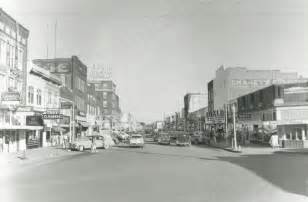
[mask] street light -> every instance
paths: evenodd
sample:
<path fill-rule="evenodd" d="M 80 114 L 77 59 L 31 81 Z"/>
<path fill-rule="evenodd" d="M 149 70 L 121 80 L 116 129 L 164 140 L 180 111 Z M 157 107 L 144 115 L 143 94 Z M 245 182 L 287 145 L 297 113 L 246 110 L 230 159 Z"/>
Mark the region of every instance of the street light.
<path fill-rule="evenodd" d="M 70 140 L 72 143 L 73 136 L 74 138 L 75 130 L 75 119 L 74 121 L 75 113 L 75 106 L 74 101 L 72 101 L 68 99 L 61 97 L 60 96 L 60 100 L 62 100 L 66 102 L 70 102 L 72 105 L 71 109 L 70 122 Z"/>

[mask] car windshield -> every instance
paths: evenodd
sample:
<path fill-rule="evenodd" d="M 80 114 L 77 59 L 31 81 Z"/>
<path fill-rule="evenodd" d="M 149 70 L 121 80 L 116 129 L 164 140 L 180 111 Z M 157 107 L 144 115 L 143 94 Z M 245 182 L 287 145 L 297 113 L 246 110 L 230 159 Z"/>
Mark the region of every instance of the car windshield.
<path fill-rule="evenodd" d="M 131 136 L 132 139 L 135 139 L 142 138 L 142 136 Z"/>

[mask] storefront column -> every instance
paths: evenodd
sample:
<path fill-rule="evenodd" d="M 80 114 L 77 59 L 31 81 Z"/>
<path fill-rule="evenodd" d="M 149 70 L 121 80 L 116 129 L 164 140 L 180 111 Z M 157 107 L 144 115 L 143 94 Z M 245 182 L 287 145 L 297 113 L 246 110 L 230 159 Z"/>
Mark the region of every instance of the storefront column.
<path fill-rule="evenodd" d="M 46 131 L 43 131 L 42 136 L 42 147 L 47 147 L 46 133 Z"/>
<path fill-rule="evenodd" d="M 23 151 L 26 150 L 26 133 L 23 129 L 23 131 L 20 131 L 19 134 L 19 143 L 18 141 L 19 147 L 19 151 Z"/>
<path fill-rule="evenodd" d="M 296 129 L 295 134 L 295 139 L 298 140 L 298 131 Z"/>
<path fill-rule="evenodd" d="M 302 128 L 302 140 L 306 140 L 306 135 L 305 137 L 306 133 L 305 135 L 305 130 L 306 129 Z"/>

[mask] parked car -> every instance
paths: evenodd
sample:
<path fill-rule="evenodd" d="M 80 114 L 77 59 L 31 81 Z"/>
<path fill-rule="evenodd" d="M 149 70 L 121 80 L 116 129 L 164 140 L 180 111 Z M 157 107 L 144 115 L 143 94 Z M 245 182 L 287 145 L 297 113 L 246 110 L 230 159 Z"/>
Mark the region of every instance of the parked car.
<path fill-rule="evenodd" d="M 84 136 L 77 139 L 70 144 L 70 149 L 73 150 L 84 151 L 86 149 L 91 149 L 92 142 L 92 138 L 95 138 L 96 147 L 99 148 L 104 148 L 104 141 L 103 136 L 95 136 L 91 137 L 87 136 Z"/>
<path fill-rule="evenodd" d="M 157 140 L 158 144 L 170 144 L 170 137 L 168 133 L 160 133 L 159 137 L 158 138 L 158 142 Z"/>
<path fill-rule="evenodd" d="M 178 134 L 177 137 L 176 145 L 181 146 L 190 146 L 191 144 L 191 140 L 190 135 L 185 133 L 180 133 L 182 134 Z"/>
<path fill-rule="evenodd" d="M 138 134 L 134 134 L 130 136 L 129 141 L 129 146 L 132 147 L 142 147 L 143 149 L 144 145 L 144 140 L 142 135 Z"/>
<path fill-rule="evenodd" d="M 194 144 L 200 144 L 205 143 L 203 141 L 203 137 L 202 132 L 194 132 L 192 136 L 191 137 L 191 143 Z"/>
<path fill-rule="evenodd" d="M 177 145 L 177 136 L 173 135 L 171 136 L 170 137 L 170 145 Z"/>

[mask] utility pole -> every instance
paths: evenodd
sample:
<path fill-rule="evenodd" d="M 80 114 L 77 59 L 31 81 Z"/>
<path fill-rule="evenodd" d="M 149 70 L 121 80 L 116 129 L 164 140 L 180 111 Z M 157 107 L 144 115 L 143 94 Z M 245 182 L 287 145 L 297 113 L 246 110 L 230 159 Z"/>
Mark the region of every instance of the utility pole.
<path fill-rule="evenodd" d="M 236 122 L 235 117 L 236 119 L 235 114 L 235 104 L 232 104 L 233 119 L 233 126 L 234 140 L 234 149 L 237 150 L 237 144 L 236 129 Z"/>
<path fill-rule="evenodd" d="M 227 141 L 228 135 L 228 104 L 226 104 L 225 107 L 225 134 L 226 144 L 228 140 Z"/>

